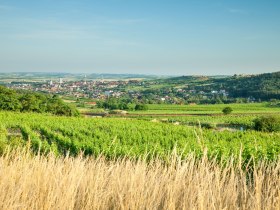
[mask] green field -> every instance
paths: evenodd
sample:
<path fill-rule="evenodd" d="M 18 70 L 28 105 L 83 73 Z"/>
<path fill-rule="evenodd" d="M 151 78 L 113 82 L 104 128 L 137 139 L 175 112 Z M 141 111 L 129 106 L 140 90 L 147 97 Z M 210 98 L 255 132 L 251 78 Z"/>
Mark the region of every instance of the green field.
<path fill-rule="evenodd" d="M 0 135 L 2 151 L 7 144 L 14 147 L 30 144 L 32 149 L 36 151 L 46 152 L 53 151 L 58 155 L 70 152 L 71 155 L 77 155 L 81 150 L 87 155 L 92 155 L 97 156 L 101 154 L 109 158 L 120 157 L 141 157 L 146 156 L 150 158 L 158 157 L 167 160 L 171 153 L 175 150 L 184 157 L 192 153 L 199 157 L 207 150 L 209 157 L 221 159 L 233 156 L 239 158 L 240 152 L 245 161 L 253 157 L 257 160 L 274 160 L 278 158 L 280 153 L 280 133 L 267 133 L 252 131 L 220 131 L 209 129 L 202 129 L 181 125 L 177 126 L 165 123 L 157 123 L 136 119 L 123 119 L 107 118 L 99 119 L 67 117 L 60 117 L 48 115 L 25 113 L 0 112 L 0 118 L 1 128 Z"/>
<path fill-rule="evenodd" d="M 157 104 L 148 104 L 149 110 L 145 111 L 134 111 L 129 113 L 138 114 L 222 114 L 222 109 L 228 106 L 232 107 L 233 111 L 233 114 L 237 114 L 258 113 L 280 113 L 280 107 L 277 107 L 269 106 L 269 103 L 248 103 L 244 104 L 225 104 L 203 105 L 179 105 Z"/>
<path fill-rule="evenodd" d="M 176 116 L 177 115 L 181 116 L 188 115 L 219 115 L 221 118 L 223 114 L 222 112 L 223 108 L 230 106 L 233 110 L 233 111 L 231 116 L 236 115 L 249 115 L 253 116 L 263 114 L 280 114 L 280 106 L 272 106 L 267 102 L 265 103 L 256 103 L 234 104 L 220 104 L 198 105 L 186 105 L 164 104 L 147 104 L 149 110 L 141 111 L 128 111 L 129 116 L 134 115 L 137 117 L 145 116 L 162 115 L 162 116 L 167 115 L 172 115 Z M 65 100 L 65 102 L 76 105 L 79 110 L 82 114 L 85 113 L 101 113 L 106 111 L 101 108 L 87 104 L 90 100 L 83 101 L 83 107 L 79 107 L 79 104 L 74 101 L 69 100 Z"/>
<path fill-rule="evenodd" d="M 253 126 L 253 121 L 258 117 L 267 115 L 280 116 L 280 107 L 270 106 L 270 103 L 252 103 L 248 104 L 226 104 L 204 105 L 185 105 L 149 104 L 149 110 L 145 111 L 129 111 L 128 115 L 122 117 L 138 119 L 149 121 L 155 121 L 173 123 L 184 125 L 196 125 L 201 124 L 202 126 L 206 124 L 206 127 L 230 127 L 234 126 L 237 128 L 243 127 L 243 129 L 251 129 Z M 222 109 L 228 106 L 232 107 L 233 111 L 230 115 L 225 115 L 222 113 Z"/>

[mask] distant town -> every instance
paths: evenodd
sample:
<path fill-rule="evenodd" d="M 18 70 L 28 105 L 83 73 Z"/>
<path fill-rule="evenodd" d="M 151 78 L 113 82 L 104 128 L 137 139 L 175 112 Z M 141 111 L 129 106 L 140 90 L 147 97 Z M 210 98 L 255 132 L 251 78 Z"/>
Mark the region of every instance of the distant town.
<path fill-rule="evenodd" d="M 106 80 L 102 79 L 96 80 L 87 80 L 86 75 L 84 79 L 76 81 L 68 81 L 61 78 L 39 82 L 29 82 L 19 81 L 7 83 L 6 86 L 12 89 L 19 90 L 33 91 L 60 95 L 75 98 L 87 98 L 95 100 L 103 100 L 110 97 L 117 98 L 130 97 L 128 98 L 139 100 L 145 100 L 146 102 L 167 103 L 178 104 L 183 103 L 187 100 L 197 97 L 204 100 L 216 98 L 226 99 L 230 93 L 223 89 L 206 91 L 191 89 L 186 84 L 183 88 L 171 87 L 155 88 L 156 86 L 160 86 L 163 82 L 156 80 L 145 80 L 141 79 L 121 80 Z M 253 98 L 249 100 L 254 100 Z"/>
<path fill-rule="evenodd" d="M 118 99 L 127 103 L 159 104 L 163 103 L 168 104 L 211 104 L 234 103 L 248 103 L 274 100 L 279 100 L 279 72 L 256 75 L 210 76 L 189 76 L 169 77 L 142 75 L 105 75 L 89 74 L 91 75 L 77 74 L 78 75 L 59 73 L 55 74 L 47 73 L 20 73 L 2 74 L 0 78 L 0 83 L 8 88 L 21 91 L 27 91 L 45 93 L 53 95 L 57 95 L 65 99 L 71 100 L 86 99 L 93 102 L 103 101 L 109 99 Z"/>

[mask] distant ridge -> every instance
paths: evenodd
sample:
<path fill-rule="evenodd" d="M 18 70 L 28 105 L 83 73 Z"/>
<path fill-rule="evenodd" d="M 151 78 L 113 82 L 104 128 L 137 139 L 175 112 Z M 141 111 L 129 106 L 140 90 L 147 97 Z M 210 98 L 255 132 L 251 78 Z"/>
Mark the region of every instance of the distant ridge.
<path fill-rule="evenodd" d="M 276 99 L 280 99 L 280 71 L 276 72 L 250 75 L 243 74 L 230 76 L 219 77 L 215 76 L 185 76 L 170 78 L 165 81 L 178 84 L 183 83 L 191 83 L 196 84 L 196 89 L 203 91 L 208 90 L 212 90 L 223 89 L 230 93 L 229 97 L 235 97 L 233 98 L 242 97 L 244 98 L 249 97 L 253 97 L 257 99 L 262 99 L 266 100 L 274 98 Z"/>

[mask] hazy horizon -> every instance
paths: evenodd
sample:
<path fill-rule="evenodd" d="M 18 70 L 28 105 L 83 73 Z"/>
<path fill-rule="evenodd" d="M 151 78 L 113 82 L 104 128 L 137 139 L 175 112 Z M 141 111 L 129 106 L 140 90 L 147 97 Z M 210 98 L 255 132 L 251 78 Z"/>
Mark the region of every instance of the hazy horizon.
<path fill-rule="evenodd" d="M 107 0 L 101 1 L 79 0 L 44 0 L 40 1 L 30 0 L 25 1 L 15 0 L 0 0 L 0 72 L 4 73 L 15 72 L 44 72 L 112 74 L 180 75 L 215 75 L 256 74 L 280 71 L 280 12 L 280 2 L 275 0 L 268 1 L 256 0 L 243 1 L 239 0 L 233 2 L 217 0 L 210 1 L 204 0 L 175 1 L 161 0 L 149 1 Z"/>
<path fill-rule="evenodd" d="M 1 72 L 0 70 L 0 74 L 47 74 L 52 75 L 59 74 L 82 75 L 126 75 L 145 76 L 152 76 L 150 77 L 156 76 L 161 77 L 169 77 L 188 76 L 210 76 L 208 77 L 215 76 L 232 76 L 236 74 L 239 75 L 256 75 L 270 73 L 275 73 L 280 72 L 280 71 L 269 72 L 251 73 L 245 73 L 221 74 L 179 74 L 162 74 L 142 73 L 114 73 L 104 72 L 100 73 L 94 72 L 62 72 L 58 71 L 54 72 L 48 71 L 50 72 L 44 71 L 29 71 L 9 72 Z"/>

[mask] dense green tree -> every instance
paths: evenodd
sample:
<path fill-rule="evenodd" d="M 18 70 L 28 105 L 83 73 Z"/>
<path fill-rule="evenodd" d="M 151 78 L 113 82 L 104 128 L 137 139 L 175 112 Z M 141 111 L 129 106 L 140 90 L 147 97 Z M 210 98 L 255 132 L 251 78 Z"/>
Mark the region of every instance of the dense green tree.
<path fill-rule="evenodd" d="M 15 111 L 20 111 L 22 109 L 22 105 L 18 99 L 12 95 L 10 95 L 0 94 L 0 110 Z"/>
<path fill-rule="evenodd" d="M 138 104 L 135 106 L 135 110 L 148 110 L 148 106 L 145 104 Z"/>
<path fill-rule="evenodd" d="M 97 102 L 97 106 L 98 108 L 102 108 L 112 110 L 120 109 L 121 110 L 128 110 L 129 108 L 128 104 L 130 103 L 129 100 L 125 99 L 110 98 L 104 101 L 99 101 Z"/>
<path fill-rule="evenodd" d="M 254 120 L 254 126 L 255 130 L 259 131 L 270 132 L 276 132 L 280 131 L 280 117 L 276 116 L 263 116 Z"/>
<path fill-rule="evenodd" d="M 42 112 L 42 110 L 40 108 L 40 103 L 42 103 L 42 101 L 37 98 L 36 95 L 29 93 L 24 95 L 20 98 L 21 105 L 22 103 L 22 110 L 20 111 L 33 112 Z"/>
<path fill-rule="evenodd" d="M 230 107 L 225 107 L 222 111 L 225 115 L 229 114 L 234 110 Z"/>

